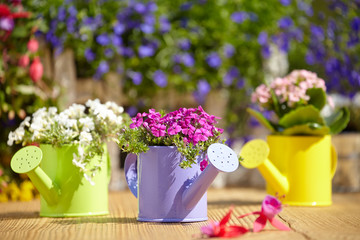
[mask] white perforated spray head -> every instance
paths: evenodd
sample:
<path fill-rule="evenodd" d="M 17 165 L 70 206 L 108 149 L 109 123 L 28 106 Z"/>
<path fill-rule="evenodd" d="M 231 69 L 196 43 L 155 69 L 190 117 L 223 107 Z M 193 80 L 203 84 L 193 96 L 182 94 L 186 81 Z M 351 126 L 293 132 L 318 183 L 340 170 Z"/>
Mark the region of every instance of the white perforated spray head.
<path fill-rule="evenodd" d="M 223 144 L 217 143 L 210 145 L 207 151 L 208 158 L 211 164 L 219 170 L 223 172 L 231 172 L 235 171 L 238 167 L 239 166 L 239 162 L 238 158 L 236 154 L 232 149 L 227 146 Z"/>

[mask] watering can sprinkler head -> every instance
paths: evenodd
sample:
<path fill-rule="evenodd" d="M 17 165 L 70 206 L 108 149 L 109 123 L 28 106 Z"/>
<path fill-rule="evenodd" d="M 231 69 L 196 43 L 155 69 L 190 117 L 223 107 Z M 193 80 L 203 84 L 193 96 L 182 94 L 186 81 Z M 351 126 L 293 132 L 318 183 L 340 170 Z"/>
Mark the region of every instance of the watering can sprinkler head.
<path fill-rule="evenodd" d="M 283 175 L 281 173 L 272 163 L 268 158 L 269 153 L 270 149 L 267 143 L 263 140 L 259 139 L 255 139 L 246 143 L 241 150 L 240 154 L 243 159 L 241 163 L 243 167 L 251 169 L 253 168 L 257 168 L 265 179 L 267 183 L 273 187 L 276 191 L 282 194 L 288 193 L 289 189 L 289 183 L 287 178 Z"/>
<path fill-rule="evenodd" d="M 26 173 L 35 186 L 39 191 L 41 195 L 48 203 L 50 205 L 56 204 L 58 200 L 60 194 L 58 193 L 60 192 L 58 188 L 42 169 L 41 169 L 39 165 L 41 161 L 43 156 L 42 152 L 40 148 L 35 146 L 28 146 L 21 149 L 15 153 L 11 160 L 11 168 L 14 172 L 22 174 Z"/>
<path fill-rule="evenodd" d="M 193 209 L 216 177 L 219 172 L 232 172 L 236 170 L 239 166 L 239 162 L 238 158 L 236 154 L 232 149 L 225 145 L 220 143 L 216 143 L 209 146 L 207 153 L 208 159 L 210 163 L 194 182 L 183 193 L 183 204 L 186 209 Z"/>

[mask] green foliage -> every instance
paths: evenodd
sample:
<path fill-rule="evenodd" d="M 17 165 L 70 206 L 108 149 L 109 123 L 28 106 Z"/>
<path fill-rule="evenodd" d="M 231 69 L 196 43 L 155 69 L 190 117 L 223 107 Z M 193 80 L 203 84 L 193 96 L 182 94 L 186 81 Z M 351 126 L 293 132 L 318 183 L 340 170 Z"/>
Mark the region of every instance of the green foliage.
<path fill-rule="evenodd" d="M 266 128 L 272 132 L 274 132 L 276 131 L 272 123 L 266 118 L 260 112 L 250 108 L 247 108 L 247 112 L 252 116 L 260 123 Z"/>
<path fill-rule="evenodd" d="M 308 89 L 306 93 L 310 98 L 309 102 L 307 103 L 313 106 L 319 110 L 323 109 L 326 103 L 326 94 L 324 90 L 320 88 L 310 88 L 312 89 Z"/>
<path fill-rule="evenodd" d="M 333 134 L 337 134 L 341 132 L 347 125 L 350 119 L 350 113 L 348 109 L 344 107 L 340 109 L 339 110 L 339 111 L 333 113 L 332 115 L 325 119 L 325 120 L 327 124 L 330 128 L 330 133 Z"/>

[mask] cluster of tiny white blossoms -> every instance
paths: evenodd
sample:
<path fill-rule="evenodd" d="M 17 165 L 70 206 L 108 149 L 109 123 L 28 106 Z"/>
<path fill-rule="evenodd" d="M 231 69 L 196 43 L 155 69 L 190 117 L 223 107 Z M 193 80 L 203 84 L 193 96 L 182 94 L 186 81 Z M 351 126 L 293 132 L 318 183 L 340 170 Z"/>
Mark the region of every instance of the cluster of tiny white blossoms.
<path fill-rule="evenodd" d="M 78 151 L 73 157 L 73 164 L 81 169 L 86 179 L 93 183 L 91 179 L 95 176 L 96 172 L 100 169 L 102 164 L 100 163 L 89 169 L 88 165 L 94 155 L 103 153 L 102 145 L 106 140 L 115 139 L 117 134 L 123 126 L 124 109 L 113 102 L 107 102 L 103 104 L 97 99 L 93 100 L 88 100 L 85 105 L 74 104 L 62 112 L 57 113 L 57 108 L 53 107 L 47 108 L 42 108 L 38 110 L 30 117 L 26 117 L 17 129 L 9 134 L 8 143 L 9 147 L 15 143 L 22 143 L 24 146 L 30 143 L 47 144 L 51 144 L 54 146 L 61 146 L 67 144 L 76 145 Z"/>
<path fill-rule="evenodd" d="M 293 70 L 290 74 L 283 78 L 276 78 L 268 87 L 264 84 L 257 87 L 255 91 L 252 95 L 252 101 L 257 103 L 264 108 L 268 108 L 272 100 L 271 92 L 272 90 L 278 99 L 280 104 L 285 103 L 289 108 L 296 106 L 296 104 L 307 104 L 310 98 L 307 94 L 307 90 L 313 88 L 320 88 L 326 91 L 325 81 L 317 76 L 316 73 L 311 72 L 304 70 Z"/>

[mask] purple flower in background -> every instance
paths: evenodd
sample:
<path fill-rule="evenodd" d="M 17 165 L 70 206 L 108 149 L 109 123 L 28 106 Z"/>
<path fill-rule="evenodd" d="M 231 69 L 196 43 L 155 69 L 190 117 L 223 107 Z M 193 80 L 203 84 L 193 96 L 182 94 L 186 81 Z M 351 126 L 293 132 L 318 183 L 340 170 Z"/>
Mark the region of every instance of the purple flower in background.
<path fill-rule="evenodd" d="M 192 4 L 191 2 L 186 2 L 188 3 L 183 3 L 180 7 L 181 10 L 183 11 L 187 11 L 191 9 L 193 5 Z"/>
<path fill-rule="evenodd" d="M 180 55 L 179 54 L 175 54 L 174 56 L 173 54 L 172 61 L 175 63 L 180 63 L 182 59 Z"/>
<path fill-rule="evenodd" d="M 12 18 L 8 17 L 1 17 L 0 20 L 0 29 L 1 29 L 5 31 L 12 31 L 14 27 L 14 22 Z"/>
<path fill-rule="evenodd" d="M 131 116 L 129 117 L 133 117 L 138 113 L 138 109 L 134 106 L 131 106 L 125 111 Z"/>
<path fill-rule="evenodd" d="M 106 50 L 105 48 L 104 55 L 108 58 L 110 58 L 114 56 L 114 52 L 111 48 L 107 48 Z"/>
<path fill-rule="evenodd" d="M 278 22 L 278 24 L 279 28 L 286 29 L 292 26 L 293 24 L 293 20 L 289 17 L 286 16 L 286 17 L 281 18 Z"/>
<path fill-rule="evenodd" d="M 291 4 L 291 0 L 279 0 L 279 1 L 283 6 L 287 6 Z"/>
<path fill-rule="evenodd" d="M 211 88 L 210 84 L 204 79 L 200 79 L 197 85 L 197 89 L 193 94 L 194 97 L 198 103 L 202 103 L 204 102 L 207 95 L 210 92 Z"/>
<path fill-rule="evenodd" d="M 143 3 L 137 2 L 136 4 L 135 2 L 134 8 L 136 12 L 140 14 L 144 14 L 146 11 L 146 7 Z"/>
<path fill-rule="evenodd" d="M 179 46 L 181 50 L 186 51 L 190 49 L 191 45 L 191 43 L 189 39 L 181 39 L 178 44 L 178 46 Z"/>
<path fill-rule="evenodd" d="M 298 1 L 298 4 L 297 5 L 299 10 L 303 11 L 304 12 L 309 16 L 313 16 L 313 10 L 311 6 L 312 5 L 310 5 L 304 1 Z"/>
<path fill-rule="evenodd" d="M 291 36 L 299 42 L 301 43 L 303 40 L 303 31 L 299 28 L 297 28 L 291 31 Z"/>
<path fill-rule="evenodd" d="M 148 2 L 146 7 L 148 11 L 153 12 L 157 10 L 157 6 L 155 2 L 151 1 L 149 2 Z"/>
<path fill-rule="evenodd" d="M 259 44 L 262 46 L 266 44 L 267 44 L 268 36 L 266 32 L 263 31 L 259 33 L 258 38 L 258 40 L 257 38 Z"/>
<path fill-rule="evenodd" d="M 70 33 L 74 33 L 76 30 L 76 26 L 77 18 L 75 17 L 69 16 L 71 17 L 68 17 L 67 21 L 66 19 L 67 31 Z"/>
<path fill-rule="evenodd" d="M 78 11 L 77 10 L 73 5 L 69 7 L 68 10 L 69 15 L 75 17 L 76 16 Z"/>
<path fill-rule="evenodd" d="M 225 86 L 230 86 L 233 82 L 234 79 L 239 77 L 240 73 L 237 67 L 233 66 L 232 65 L 224 77 L 223 82 Z"/>
<path fill-rule="evenodd" d="M 142 80 L 142 74 L 140 72 L 132 71 L 127 71 L 127 75 L 131 78 L 133 83 L 136 85 L 137 85 L 141 84 Z"/>
<path fill-rule="evenodd" d="M 354 17 L 351 22 L 350 25 L 353 30 L 353 31 L 358 32 L 360 32 L 360 17 Z"/>
<path fill-rule="evenodd" d="M 142 24 L 141 23 L 140 28 L 143 33 L 150 34 L 154 32 L 154 26 L 152 25 L 146 24 Z"/>
<path fill-rule="evenodd" d="M 235 12 L 231 15 L 231 19 L 233 22 L 241 24 L 242 23 L 248 18 L 248 14 L 245 12 Z"/>
<path fill-rule="evenodd" d="M 96 72 L 94 76 L 95 79 L 100 79 L 103 75 L 109 71 L 109 66 L 107 62 L 105 61 L 101 61 L 98 66 Z"/>
<path fill-rule="evenodd" d="M 62 22 L 63 21 L 66 19 L 66 10 L 64 6 L 60 6 L 58 9 L 58 13 L 57 16 L 58 20 Z"/>
<path fill-rule="evenodd" d="M 316 64 L 315 63 L 315 57 L 312 51 L 310 50 L 309 49 L 305 56 L 305 60 L 307 64 L 312 65 Z"/>
<path fill-rule="evenodd" d="M 107 34 L 104 33 L 99 35 L 96 38 L 96 42 L 101 45 L 104 46 L 110 44 L 110 39 Z"/>
<path fill-rule="evenodd" d="M 211 53 L 207 56 L 206 61 L 209 66 L 213 68 L 217 68 L 221 66 L 222 61 L 220 57 L 216 52 L 213 52 Z"/>
<path fill-rule="evenodd" d="M 181 58 L 183 64 L 187 67 L 193 67 L 195 63 L 195 61 L 192 55 L 188 53 L 186 53 L 182 55 Z"/>
<path fill-rule="evenodd" d="M 113 28 L 115 34 L 120 35 L 125 32 L 126 27 L 125 26 L 124 24 L 117 22 L 115 26 Z"/>
<path fill-rule="evenodd" d="M 161 33 L 165 33 L 169 31 L 171 29 L 171 25 L 167 17 L 163 16 L 161 16 L 159 20 L 160 24 L 160 29 Z"/>
<path fill-rule="evenodd" d="M 84 55 L 86 59 L 88 62 L 92 62 L 95 58 L 95 53 L 89 48 L 87 48 L 84 53 Z"/>
<path fill-rule="evenodd" d="M 235 49 L 233 45 L 231 44 L 226 44 L 224 47 L 224 54 L 226 58 L 230 58 L 234 55 L 235 51 Z"/>
<path fill-rule="evenodd" d="M 310 27 L 310 29 L 313 41 L 314 40 L 323 41 L 324 39 L 324 31 L 322 27 L 320 26 L 319 26 L 312 24 Z"/>
<path fill-rule="evenodd" d="M 167 86 L 167 76 L 165 75 L 163 71 L 159 70 L 158 70 L 154 72 L 153 77 L 154 82 L 160 87 L 162 87 L 162 88 Z"/>
<path fill-rule="evenodd" d="M 149 57 L 153 56 L 155 54 L 155 50 L 154 47 L 149 44 L 147 45 L 141 45 L 138 49 L 138 53 L 140 57 L 140 58 Z"/>
<path fill-rule="evenodd" d="M 261 51 L 262 56 L 266 59 L 270 57 L 271 56 L 271 52 L 270 48 L 268 44 L 266 44 L 262 46 Z"/>
<path fill-rule="evenodd" d="M 244 87 L 245 85 L 245 80 L 243 78 L 239 78 L 236 85 L 238 89 L 240 89 Z"/>
<path fill-rule="evenodd" d="M 112 43 L 115 47 L 118 47 L 122 45 L 122 38 L 119 36 L 115 35 L 111 35 L 111 39 Z"/>
<path fill-rule="evenodd" d="M 119 54 L 124 56 L 126 57 L 130 57 L 134 56 L 134 52 L 132 48 L 128 47 L 124 47 L 122 45 L 119 49 Z"/>

